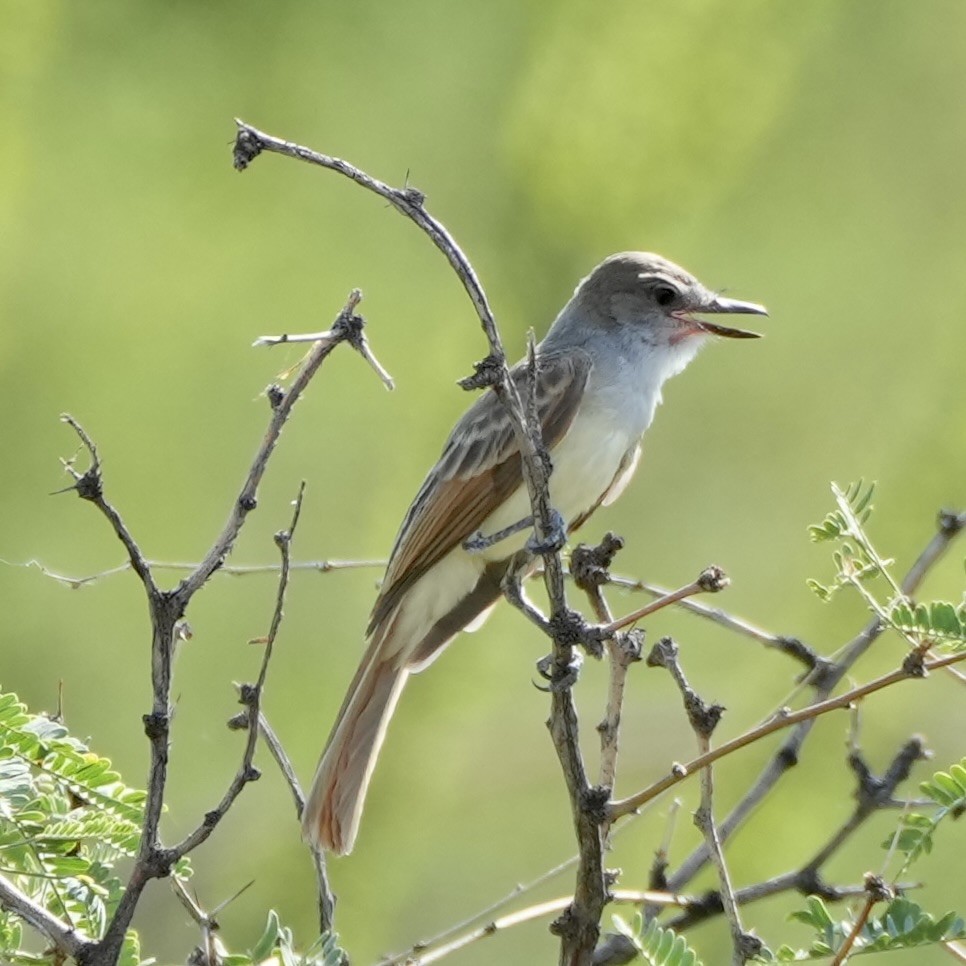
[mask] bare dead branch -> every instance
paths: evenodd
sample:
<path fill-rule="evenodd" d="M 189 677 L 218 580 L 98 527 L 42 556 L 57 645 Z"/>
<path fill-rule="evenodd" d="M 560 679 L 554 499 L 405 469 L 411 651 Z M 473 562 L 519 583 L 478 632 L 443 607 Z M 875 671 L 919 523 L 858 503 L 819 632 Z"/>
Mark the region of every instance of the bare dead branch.
<path fill-rule="evenodd" d="M 289 567 L 291 542 L 300 517 L 306 482 L 302 481 L 295 499 L 293 513 L 288 530 L 277 533 L 274 538 L 282 560 L 275 605 L 268 634 L 264 639 L 253 643 L 262 644 L 263 652 L 257 680 L 254 685 L 242 685 L 240 689 L 240 702 L 246 707 L 247 737 L 241 761 L 235 775 L 217 805 L 205 814 L 203 820 L 179 843 L 168 850 L 174 862 L 188 854 L 209 838 L 247 784 L 260 779 L 260 773 L 254 765 L 254 756 L 259 732 L 258 725 L 262 698 L 269 665 L 283 617 L 284 602 L 289 581 Z"/>
<path fill-rule="evenodd" d="M 294 406 L 304 392 L 315 373 L 339 342 L 352 340 L 352 332 L 361 330 L 363 320 L 354 313 L 363 295 L 356 289 L 351 292 L 345 305 L 329 333 L 330 337 L 316 341 L 287 392 L 278 391 L 272 397 L 272 413 L 268 429 L 260 445 L 224 528 L 201 563 L 182 583 L 175 593 L 185 605 L 191 597 L 224 562 L 240 531 L 248 514 L 257 506 L 257 489 L 282 430 L 290 415 Z"/>
<path fill-rule="evenodd" d="M 724 841 L 738 829 L 788 770 L 797 763 L 801 750 L 815 722 L 815 718 L 805 718 L 793 731 L 777 750 L 749 789 L 718 827 Z M 874 618 L 832 658 L 817 658 L 801 684 L 814 688 L 814 701 L 820 702 L 827 698 L 845 675 L 886 628 L 878 618 Z M 941 558 L 952 541 L 966 526 L 966 512 L 943 511 L 938 515 L 937 532 L 929 541 L 901 582 L 901 589 L 906 596 L 913 597 L 930 570 Z M 700 870 L 708 859 L 707 850 L 699 845 L 668 878 L 669 886 L 678 889 L 684 888 Z M 702 606 L 693 601 L 685 601 L 681 606 L 689 608 Z"/>
<path fill-rule="evenodd" d="M 74 590 L 133 569 L 129 561 L 96 573 L 80 576 L 72 576 L 58 573 L 35 559 L 20 563 L 0 559 L 2 565 L 37 570 L 45 576 Z M 386 560 L 352 560 L 330 559 L 326 560 L 294 561 L 290 564 L 290 571 L 315 571 L 321 573 L 357 569 L 372 569 L 385 570 Z M 224 564 L 215 572 L 219 575 L 236 576 L 247 576 L 265 574 L 278 575 L 280 567 L 278 563 L 267 564 L 235 565 Z M 193 572 L 201 565 L 199 561 L 189 562 L 163 561 L 145 558 L 145 563 L 152 572 L 162 571 Z"/>
<path fill-rule="evenodd" d="M 781 713 L 769 721 L 684 764 L 676 764 L 667 775 L 647 788 L 625 799 L 612 802 L 608 808 L 608 817 L 612 821 L 633 813 L 637 809 L 698 770 L 773 733 L 803 722 L 817 718 L 832 711 L 847 708 L 850 704 L 878 691 L 904 681 L 917 680 L 931 672 L 966 660 L 966 652 L 922 662 L 917 671 L 905 663 L 902 667 L 833 698 L 812 704 L 797 711 Z"/>
<path fill-rule="evenodd" d="M 600 828 L 601 812 L 598 792 L 588 784 L 578 743 L 578 720 L 570 692 L 574 653 L 569 627 L 573 622 L 566 604 L 563 570 L 559 553 L 565 539 L 559 519 L 551 504 L 548 485 L 549 467 L 538 420 L 527 408 L 510 376 L 503 347 L 493 315 L 473 267 L 444 226 L 425 211 L 425 196 L 415 188 L 394 189 L 346 162 L 273 137 L 236 119 L 237 131 L 234 154 L 235 167 L 243 171 L 261 151 L 271 151 L 334 170 L 387 200 L 391 205 L 421 228 L 447 258 L 474 304 L 490 346 L 489 356 L 476 366 L 476 374 L 460 383 L 467 389 L 492 387 L 508 412 L 522 460 L 523 476 L 531 503 L 534 529 L 533 552 L 543 558 L 545 583 L 550 601 L 553 649 L 550 729 L 566 782 L 582 857 L 573 905 L 566 915 L 555 921 L 553 929 L 562 939 L 563 961 L 587 961 L 593 949 L 606 893 L 603 878 Z"/>
<path fill-rule="evenodd" d="M 0 907 L 15 914 L 49 940 L 57 951 L 63 956 L 81 960 L 94 948 L 95 943 L 64 922 L 16 888 L 6 877 L 0 875 Z"/>
<path fill-rule="evenodd" d="M 694 823 L 701 833 L 718 876 L 721 907 L 729 924 L 732 940 L 732 961 L 735 966 L 740 966 L 757 955 L 762 949 L 762 943 L 744 930 L 729 871 L 714 816 L 714 777 L 711 763 L 702 768 L 700 776 L 700 804 L 694 815 Z M 647 665 L 663 667 L 668 671 L 681 693 L 688 721 L 695 735 L 700 755 L 708 755 L 711 750 L 711 737 L 721 719 L 724 708 L 716 704 L 707 704 L 688 682 L 679 658 L 679 649 L 672 639 L 665 637 L 656 644 L 647 658 Z"/>
<path fill-rule="evenodd" d="M 287 393 L 274 386 L 267 393 L 272 409 L 268 430 L 261 442 L 226 525 L 201 563 L 173 591 L 159 591 L 146 561 L 118 515 L 104 500 L 96 450 L 88 436 L 69 418 L 91 455 L 93 467 L 83 474 L 72 471 L 79 494 L 100 506 L 128 551 L 132 567 L 139 575 L 147 590 L 152 623 L 151 669 L 152 685 L 152 711 L 143 717 L 151 751 L 141 842 L 125 889 L 101 940 L 84 949 L 79 966 L 109 966 L 115 962 L 144 889 L 150 880 L 167 876 L 177 860 L 206 838 L 244 785 L 258 776 L 251 762 L 257 734 L 258 695 L 268 666 L 263 662 L 258 684 L 253 688 L 255 713 L 251 715 L 250 734 L 243 763 L 220 805 L 205 817 L 201 825 L 174 849 L 162 848 L 158 832 L 167 781 L 171 711 L 170 706 L 173 658 L 183 616 L 192 597 L 223 563 L 250 511 L 255 508 L 257 488 L 286 420 L 317 369 L 340 341 L 359 342 L 363 320 L 354 313 L 362 294 L 354 289 L 332 328 L 332 339 L 315 342 Z M 271 634 L 276 633 L 281 611 L 278 605 Z M 288 580 L 287 560 L 283 565 L 284 583 Z M 292 522 L 297 520 L 299 501 Z"/>
<path fill-rule="evenodd" d="M 90 457 L 90 467 L 82 474 L 74 469 L 73 461 L 63 461 L 64 468 L 73 478 L 75 482 L 71 488 L 83 499 L 93 503 L 109 521 L 115 534 L 124 546 L 128 554 L 130 566 L 139 577 L 149 595 L 157 595 L 158 591 L 149 568 L 141 551 L 117 510 L 106 500 L 103 490 L 100 461 L 97 449 L 91 438 L 79 423 L 70 414 L 64 413 L 61 417 L 77 434 Z"/>

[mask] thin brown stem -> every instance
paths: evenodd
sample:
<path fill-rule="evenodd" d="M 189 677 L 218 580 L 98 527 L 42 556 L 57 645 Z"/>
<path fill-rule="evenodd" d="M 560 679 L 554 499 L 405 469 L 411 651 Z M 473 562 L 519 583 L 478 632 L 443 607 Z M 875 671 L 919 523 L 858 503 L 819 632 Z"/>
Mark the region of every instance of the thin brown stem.
<path fill-rule="evenodd" d="M 673 592 L 666 594 L 649 604 L 601 628 L 602 635 L 613 633 L 638 621 L 666 607 L 702 593 L 717 593 L 726 588 L 731 581 L 719 567 L 710 566 L 703 571 L 696 580 Z"/>
<path fill-rule="evenodd" d="M 768 735 L 800 723 L 817 718 L 832 711 L 848 707 L 851 703 L 897 683 L 921 677 L 920 673 L 902 667 L 833 698 L 812 704 L 794 712 L 788 711 L 694 759 L 688 763 L 675 765 L 667 775 L 647 788 L 627 798 L 612 802 L 607 810 L 610 822 L 631 814 L 639 808 L 700 769 L 762 739 Z M 927 673 L 966 660 L 966 653 L 960 653 L 922 663 L 921 670 Z"/>
<path fill-rule="evenodd" d="M 866 898 L 849 934 L 830 962 L 830 966 L 842 966 L 847 961 L 856 941 L 866 924 L 871 914 L 874 905 L 883 901 L 887 901 L 893 897 L 893 893 L 879 877 L 870 873 L 866 877 Z"/>
<path fill-rule="evenodd" d="M 520 925 L 566 911 L 573 901 L 572 897 L 562 897 L 527 907 L 518 911 L 492 920 L 485 924 L 468 931 L 445 944 L 428 950 L 425 946 L 415 947 L 406 953 L 380 962 L 380 966 L 397 966 L 408 961 L 417 962 L 422 966 L 438 962 L 478 941 Z M 675 896 L 665 892 L 651 891 L 613 890 L 609 901 L 619 905 L 650 903 L 664 907 L 684 907 L 696 901 L 693 897 Z"/>

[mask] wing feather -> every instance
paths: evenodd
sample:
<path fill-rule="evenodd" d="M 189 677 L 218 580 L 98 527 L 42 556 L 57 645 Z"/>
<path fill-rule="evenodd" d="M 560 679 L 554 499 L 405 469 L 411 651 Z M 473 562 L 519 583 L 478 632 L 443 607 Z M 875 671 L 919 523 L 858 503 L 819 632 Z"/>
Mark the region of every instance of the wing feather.
<path fill-rule="evenodd" d="M 523 483 L 520 453 L 508 414 L 493 390 L 487 390 L 461 418 L 445 443 L 440 459 L 428 475 L 404 519 L 393 550 L 379 597 L 373 607 L 368 634 L 372 634 L 392 613 L 405 591 L 439 560 L 479 529 L 487 517 Z M 591 367 L 590 356 L 581 351 L 538 358 L 536 400 L 545 445 L 551 450 L 569 430 L 579 405 Z M 526 393 L 527 365 L 521 361 L 510 373 L 522 395 Z"/>

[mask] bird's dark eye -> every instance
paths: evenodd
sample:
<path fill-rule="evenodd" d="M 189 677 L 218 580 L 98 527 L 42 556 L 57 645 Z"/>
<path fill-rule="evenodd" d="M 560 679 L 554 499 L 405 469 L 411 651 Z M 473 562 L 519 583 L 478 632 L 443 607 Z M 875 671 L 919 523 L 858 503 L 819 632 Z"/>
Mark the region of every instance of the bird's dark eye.
<path fill-rule="evenodd" d="M 670 305 L 675 301 L 679 294 L 677 290 L 671 286 L 667 285 L 659 285 L 654 287 L 653 292 L 653 296 L 656 303 L 660 306 L 665 307 Z"/>

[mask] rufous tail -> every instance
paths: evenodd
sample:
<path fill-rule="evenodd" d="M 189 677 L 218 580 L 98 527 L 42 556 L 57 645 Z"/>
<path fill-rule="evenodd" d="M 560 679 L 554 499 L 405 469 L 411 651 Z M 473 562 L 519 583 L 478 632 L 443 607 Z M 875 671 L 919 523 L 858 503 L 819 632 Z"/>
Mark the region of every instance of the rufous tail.
<path fill-rule="evenodd" d="M 367 789 L 388 724 L 409 673 L 405 667 L 398 667 L 396 661 L 380 656 L 380 647 L 371 645 L 350 687 L 344 704 L 315 774 L 302 816 L 302 834 L 310 843 L 338 854 L 349 854 L 355 842 Z"/>

